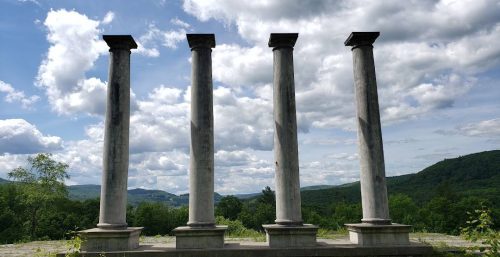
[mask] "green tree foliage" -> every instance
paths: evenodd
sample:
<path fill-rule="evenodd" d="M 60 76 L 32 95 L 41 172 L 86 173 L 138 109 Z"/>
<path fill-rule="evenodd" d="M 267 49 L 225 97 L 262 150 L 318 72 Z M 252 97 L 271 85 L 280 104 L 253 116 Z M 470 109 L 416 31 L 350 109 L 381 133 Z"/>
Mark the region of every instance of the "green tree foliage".
<path fill-rule="evenodd" d="M 234 196 L 231 195 L 229 196 L 222 197 L 218 204 L 215 210 L 215 215 L 218 216 L 222 216 L 227 219 L 234 220 L 236 220 L 243 207 L 241 200 Z"/>
<path fill-rule="evenodd" d="M 475 210 L 472 212 L 467 212 L 469 216 L 469 220 L 465 223 L 468 225 L 461 229 L 461 233 L 463 237 L 474 242 L 480 241 L 485 247 L 473 247 L 472 251 L 473 250 L 478 250 L 482 252 L 485 256 L 490 257 L 500 257 L 500 233 L 492 228 L 493 224 L 493 220 L 491 214 L 491 210 L 483 205 L 480 209 Z"/>
<path fill-rule="evenodd" d="M 500 178 L 498 161 L 500 157 L 500 151 L 492 151 L 443 161 L 424 170 L 425 180 L 419 175 L 407 175 L 388 179 L 389 207 L 393 222 L 413 225 L 413 230 L 454 234 L 460 233 L 460 228 L 466 226 L 480 228 L 488 226 L 489 231 L 497 231 L 500 226 Z M 14 169 L 10 174 L 17 182 L 0 184 L 0 243 L 9 243 L 34 239 L 57 239 L 68 238 L 68 232 L 95 227 L 98 221 L 99 211 L 99 198 L 82 201 L 68 199 L 63 182 L 67 165 L 53 161 L 49 154 L 41 154 L 29 159 L 27 167 Z M 304 222 L 318 225 L 325 229 L 343 229 L 345 223 L 353 223 L 360 222 L 362 215 L 359 193 L 359 182 L 339 187 L 302 192 L 302 212 Z M 257 232 L 258 237 L 263 230 L 261 224 L 273 224 L 275 219 L 275 194 L 270 188 L 266 186 L 261 194 L 251 199 L 241 200 L 233 196 L 222 197 L 216 209 L 217 223 L 230 225 L 233 235 Z M 127 221 L 130 226 L 145 226 L 144 235 L 165 235 L 170 233 L 173 228 L 186 225 L 188 218 L 188 207 L 175 208 L 168 206 L 168 200 L 162 203 L 144 202 L 138 205 L 127 206 Z M 431 175 L 439 171 L 438 167 L 445 170 L 448 175 Z M 462 179 L 450 178 L 453 169 L 457 169 L 457 176 Z M 473 219 L 467 216 L 467 211 L 480 217 Z M 488 241 L 493 248 L 497 241 Z M 489 211 L 483 211 L 483 206 L 487 206 Z M 492 235 L 488 240 L 497 240 Z M 484 172 L 488 176 L 476 172 Z M 468 165 L 469 160 L 474 166 Z M 415 186 L 416 181 L 421 184 Z M 187 201 L 187 195 L 183 200 Z"/>
<path fill-rule="evenodd" d="M 257 201 L 260 203 L 269 205 L 273 206 L 276 206 L 275 194 L 268 185 L 262 191 L 262 195 L 257 198 Z"/>
<path fill-rule="evenodd" d="M 36 238 L 36 231 L 41 211 L 56 200 L 67 196 L 67 191 L 63 180 L 69 178 L 67 171 L 68 165 L 64 163 L 53 160 L 51 154 L 40 153 L 33 157 L 28 157 L 28 167 L 19 167 L 8 173 L 9 178 L 22 183 L 17 184 L 21 189 L 23 202 L 27 208 L 30 223 L 29 232 L 31 239 Z"/>
<path fill-rule="evenodd" d="M 188 218 L 188 212 L 186 207 L 177 209 L 171 208 L 164 204 L 153 202 L 142 202 L 133 212 L 133 226 L 143 226 L 144 228 L 142 235 L 168 235 L 171 231 L 173 229 L 177 227 L 186 225 Z"/>
<path fill-rule="evenodd" d="M 25 235 L 23 226 L 24 220 L 24 206 L 21 205 L 21 196 L 19 191 L 17 187 L 11 184 L 4 184 L 0 186 L 0 243 L 11 243 L 16 241 L 20 241 L 25 239 Z"/>
<path fill-rule="evenodd" d="M 238 218 L 245 226 L 245 227 L 259 231 L 263 231 L 262 224 L 273 224 L 276 217 L 275 212 L 276 208 L 275 203 L 275 197 L 274 192 L 267 185 L 262 192 L 262 194 L 255 199 L 244 203 L 241 211 L 238 216 Z"/>
<path fill-rule="evenodd" d="M 418 212 L 419 208 L 418 207 L 413 200 L 413 199 L 406 195 L 402 194 L 396 194 L 389 197 L 389 211 L 392 222 L 396 223 L 405 224 L 411 224 L 416 225 L 418 220 Z"/>

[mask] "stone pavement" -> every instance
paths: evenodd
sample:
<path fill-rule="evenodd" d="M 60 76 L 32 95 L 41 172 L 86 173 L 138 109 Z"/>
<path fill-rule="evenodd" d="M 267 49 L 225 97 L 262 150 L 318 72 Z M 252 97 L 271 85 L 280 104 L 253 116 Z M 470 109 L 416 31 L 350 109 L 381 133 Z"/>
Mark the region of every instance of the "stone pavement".
<path fill-rule="evenodd" d="M 38 241 L 26 243 L 0 245 L 0 256 L 5 257 L 44 257 L 48 256 L 52 257 L 56 253 L 65 252 L 68 247 L 66 245 L 67 241 L 61 240 L 57 241 Z M 472 246 L 473 244 L 457 236 L 453 236 L 433 233 L 415 233 L 410 234 L 411 242 L 420 242 L 427 243 L 439 248 L 452 251 L 461 248 Z M 175 248 L 175 237 L 141 237 L 141 244 L 150 248 Z M 226 238 L 226 248 L 232 248 L 241 246 L 258 248 L 264 246 L 266 242 L 257 242 L 252 239 L 246 238 Z M 347 235 L 343 236 L 339 236 L 335 235 L 333 239 L 318 238 L 318 244 L 349 244 L 349 240 Z"/>

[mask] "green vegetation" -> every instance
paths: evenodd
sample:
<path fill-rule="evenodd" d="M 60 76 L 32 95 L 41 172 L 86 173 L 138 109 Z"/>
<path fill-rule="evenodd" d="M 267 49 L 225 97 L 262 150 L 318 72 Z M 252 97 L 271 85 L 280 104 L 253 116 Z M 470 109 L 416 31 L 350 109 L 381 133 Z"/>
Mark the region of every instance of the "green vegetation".
<path fill-rule="evenodd" d="M 473 212 L 468 212 L 469 216 L 469 220 L 465 223 L 467 224 L 462 230 L 462 236 L 468 240 L 475 242 L 480 241 L 483 246 L 479 247 L 471 247 L 471 250 L 478 250 L 488 257 L 500 257 L 500 233 L 492 228 L 493 224 L 493 220 L 491 216 L 491 211 L 487 208 L 483 206 L 481 209 L 476 210 Z"/>
<path fill-rule="evenodd" d="M 498 229 L 500 225 L 500 151 L 490 151 L 442 161 L 431 166 L 416 174 L 388 178 L 389 206 L 393 222 L 413 225 L 414 231 L 454 234 L 465 233 L 473 240 L 475 235 L 492 248 L 498 246 Z M 65 164 L 54 161 L 49 154 L 40 154 L 28 159 L 27 167 L 14 169 L 9 175 L 15 182 L 0 181 L 0 243 L 9 243 L 45 239 L 70 239 L 68 232 L 95 227 L 98 221 L 99 207 L 98 192 L 99 186 L 78 186 L 80 196 L 71 198 L 62 182 L 67 176 Z M 304 222 L 320 225 L 320 236 L 335 237 L 345 232 L 344 223 L 360 222 L 361 212 L 359 182 L 345 185 L 332 187 L 324 186 L 313 187 L 302 191 L 302 210 Z M 162 191 L 137 189 L 129 191 L 129 195 L 137 196 L 127 208 L 127 221 L 130 226 L 144 226 L 143 236 L 170 235 L 172 228 L 185 225 L 188 219 L 188 208 L 176 206 L 182 203 L 187 203 L 188 195 L 177 196 Z M 244 200 L 238 197 L 214 195 L 218 203 L 215 210 L 218 224 L 229 226 L 228 237 L 248 237 L 263 240 L 262 224 L 273 224 L 275 219 L 275 193 L 267 186 L 261 193 L 255 196 L 246 195 Z M 92 188 L 95 198 L 87 200 L 84 193 L 87 188 Z M 471 219 L 467 212 L 480 215 L 478 219 Z M 480 225 L 490 230 L 473 230 Z M 479 213 L 474 210 L 488 210 Z M 469 227 L 469 231 L 460 230 Z"/>

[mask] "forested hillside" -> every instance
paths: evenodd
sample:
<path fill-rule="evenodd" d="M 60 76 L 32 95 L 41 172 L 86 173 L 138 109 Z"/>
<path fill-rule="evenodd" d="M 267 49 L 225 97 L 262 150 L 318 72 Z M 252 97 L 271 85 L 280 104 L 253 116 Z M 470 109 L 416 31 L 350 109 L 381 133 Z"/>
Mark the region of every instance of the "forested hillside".
<path fill-rule="evenodd" d="M 418 173 L 387 178 L 388 191 L 389 195 L 404 194 L 412 198 L 415 202 L 420 203 L 426 202 L 436 195 L 444 193 L 451 194 L 457 194 L 457 197 L 475 196 L 490 202 L 496 207 L 500 207 L 500 150 L 490 151 L 477 153 L 450 159 L 446 159 L 426 168 Z M 302 191 L 302 200 L 304 204 L 311 205 L 326 205 L 338 202 L 356 203 L 360 201 L 360 187 L 359 182 L 323 189 Z"/>
<path fill-rule="evenodd" d="M 500 228 L 500 151 L 496 150 L 468 155 L 441 161 L 415 174 L 388 178 L 389 205 L 392 222 L 412 225 L 415 231 L 422 231 L 458 234 L 469 218 L 468 213 L 479 209 L 491 211 L 494 229 Z M 34 169 L 17 169 L 17 182 L 13 183 L 0 179 L 0 243 L 8 243 L 41 239 L 61 239 L 69 236 L 68 232 L 95 227 L 99 213 L 99 186 L 89 185 L 65 187 L 63 183 L 67 166 L 63 163 L 54 163 L 49 154 L 40 154 L 30 160 L 48 161 L 52 165 L 43 165 L 48 169 L 38 174 L 38 180 L 32 180 L 33 176 L 24 176 Z M 302 192 L 302 212 L 304 222 L 318 225 L 325 229 L 343 229 L 345 223 L 361 222 L 361 210 L 359 182 L 338 186 L 321 186 L 305 188 Z M 173 228 L 186 224 L 188 217 L 188 195 L 174 195 L 163 191 L 155 190 L 134 189 L 129 191 L 129 206 L 127 210 L 127 221 L 130 226 L 144 226 L 143 235 L 169 234 Z M 274 192 L 267 186 L 258 196 L 244 195 L 242 197 L 214 195 L 217 203 L 215 214 L 219 223 L 238 227 L 244 229 L 262 230 L 261 224 L 275 223 L 275 201 Z M 58 174 L 59 179 L 54 179 L 53 174 Z"/>

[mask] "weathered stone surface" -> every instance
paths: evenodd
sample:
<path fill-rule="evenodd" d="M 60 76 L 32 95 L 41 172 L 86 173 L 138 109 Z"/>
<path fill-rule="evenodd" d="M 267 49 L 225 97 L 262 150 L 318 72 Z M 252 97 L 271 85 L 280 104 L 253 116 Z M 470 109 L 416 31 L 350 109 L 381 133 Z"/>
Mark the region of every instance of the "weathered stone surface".
<path fill-rule="evenodd" d="M 321 240 L 316 246 L 312 247 L 271 248 L 264 243 L 256 242 L 252 243 L 243 241 L 237 242 L 226 243 L 224 248 L 200 249 L 176 249 L 173 244 L 161 245 L 144 243 L 137 249 L 132 251 L 112 252 L 104 252 L 106 257 L 201 257 L 236 257 L 284 257 L 301 256 L 299 257 L 318 256 L 326 257 L 341 256 L 345 257 L 350 256 L 415 256 L 431 256 L 433 252 L 431 247 L 426 245 L 412 242 L 410 245 L 401 245 L 389 246 L 385 245 L 379 246 L 362 246 L 351 244 L 346 244 L 332 243 L 332 240 Z M 85 252 L 84 257 L 102 257 L 102 252 Z M 57 257 L 64 257 L 65 253 L 59 253 Z"/>
<path fill-rule="evenodd" d="M 357 108 L 358 134 L 360 163 L 360 178 L 362 202 L 363 216 L 362 222 L 377 224 L 390 224 L 386 183 L 384 157 L 377 90 L 373 52 L 371 43 L 378 37 L 379 32 L 355 32 L 349 36 L 346 45 L 353 46 L 352 50 L 354 67 L 354 77 Z"/>
<path fill-rule="evenodd" d="M 126 217 L 127 193 L 128 167 L 129 159 L 129 131 L 130 109 L 130 48 L 137 48 L 135 41 L 130 35 L 104 35 L 103 37 L 110 48 L 110 57 L 105 126 L 103 157 L 103 168 L 100 207 L 99 223 L 96 227 L 114 229 L 123 228 L 127 228 Z"/>
<path fill-rule="evenodd" d="M 298 36 L 298 33 L 272 33 L 269 40 L 269 46 L 273 48 L 274 69 L 273 94 L 274 116 L 274 146 L 275 168 L 276 198 L 276 223 L 284 225 L 302 225 L 299 171 L 296 114 L 293 58 L 293 47 Z"/>
<path fill-rule="evenodd" d="M 317 245 L 316 238 L 318 227 L 310 224 L 305 224 L 298 226 L 292 226 L 273 224 L 268 225 L 263 225 L 266 232 L 266 238 L 268 243 L 271 248 L 278 248 L 301 247 L 313 247 Z"/>
<path fill-rule="evenodd" d="M 358 245 L 368 245 L 372 246 L 381 245 L 409 245 L 409 234 L 411 226 L 396 224 L 391 224 L 389 212 L 383 146 L 379 109 L 376 78 L 372 44 L 379 35 L 379 32 L 353 32 L 345 42 L 345 46 L 352 46 L 355 86 L 357 109 L 359 152 L 361 173 L 360 178 L 363 216 L 362 220 L 363 224 L 346 224 L 349 231 L 351 242 Z"/>
<path fill-rule="evenodd" d="M 129 227 L 125 229 L 106 229 L 96 228 L 80 231 L 78 232 L 83 241 L 82 240 L 81 251 L 95 252 L 120 251 L 126 251 L 134 249 L 139 247 L 139 237 L 143 227 Z"/>
<path fill-rule="evenodd" d="M 345 42 L 344 41 L 345 46 L 351 46 L 356 47 L 362 45 L 372 45 L 378 37 L 380 34 L 380 32 L 352 32 Z"/>
<path fill-rule="evenodd" d="M 174 230 L 176 237 L 176 247 L 180 249 L 189 249 L 222 248 L 224 245 L 224 234 L 227 226 L 215 226 L 214 207 L 214 147 L 213 124 L 213 94 L 211 48 L 215 47 L 215 38 L 214 34 L 187 34 L 188 43 L 191 49 L 192 57 L 191 115 L 190 171 L 189 172 L 190 189 L 189 202 L 189 214 L 188 227 L 179 227 Z"/>
<path fill-rule="evenodd" d="M 188 43 L 191 48 L 192 58 L 192 75 L 191 98 L 191 132 L 190 155 L 190 164 L 189 179 L 190 183 L 189 208 L 189 218 L 188 225 L 194 227 L 209 227 L 215 225 L 214 208 L 214 147 L 213 124 L 213 94 L 211 48 L 215 46 L 215 38 L 214 34 L 187 34 Z"/>
<path fill-rule="evenodd" d="M 376 225 L 364 223 L 357 224 L 345 224 L 349 232 L 350 241 L 354 244 L 365 246 L 395 245 L 406 245 L 410 244 L 409 237 L 409 233 L 411 229 L 411 226 L 407 225 L 396 224 L 394 223 L 390 225 Z"/>
<path fill-rule="evenodd" d="M 227 229 L 227 226 L 217 226 L 205 228 L 197 227 L 191 227 L 188 226 L 184 227 L 179 227 L 173 230 L 176 237 L 176 249 L 201 249 L 220 248 L 224 248 L 224 234 Z"/>
<path fill-rule="evenodd" d="M 110 58 L 105 127 L 103 158 L 103 167 L 99 221 L 96 228 L 77 232 L 83 238 L 82 251 L 125 251 L 139 247 L 139 236 L 142 228 L 131 227 L 127 229 L 126 217 L 129 150 L 130 91 L 130 49 L 138 47 L 131 35 L 104 35 L 103 38 L 110 48 Z"/>

